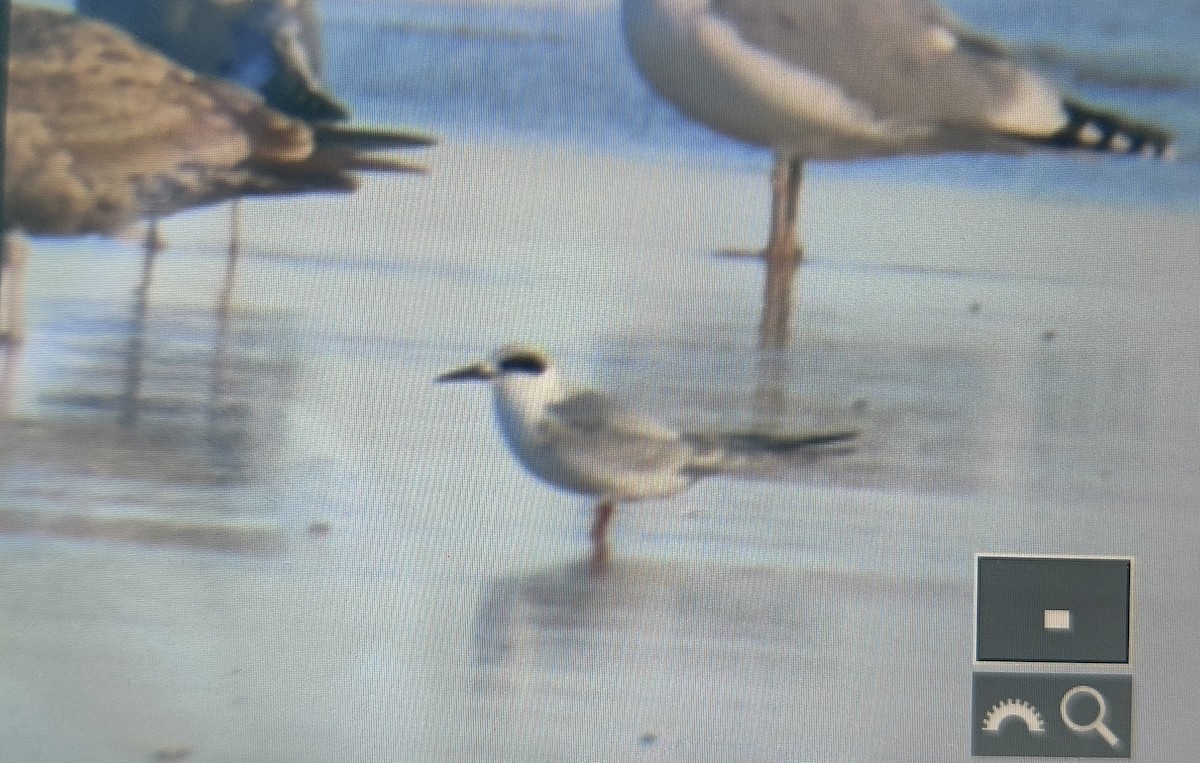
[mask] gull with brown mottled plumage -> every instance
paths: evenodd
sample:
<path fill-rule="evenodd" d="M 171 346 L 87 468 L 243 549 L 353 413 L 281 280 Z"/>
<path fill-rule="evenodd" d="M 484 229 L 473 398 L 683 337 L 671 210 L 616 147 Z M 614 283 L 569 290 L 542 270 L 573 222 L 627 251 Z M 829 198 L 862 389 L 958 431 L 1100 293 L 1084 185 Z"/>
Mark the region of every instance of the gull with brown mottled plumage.
<path fill-rule="evenodd" d="M 154 220 L 184 210 L 232 199 L 316 192 L 350 192 L 357 188 L 359 171 L 408 172 L 424 169 L 406 160 L 366 152 L 360 135 L 345 136 L 337 124 L 312 125 L 267 107 L 258 95 L 236 84 L 192 73 L 109 25 L 55 10 L 13 6 L 11 24 L 4 212 L 6 231 L 41 236 L 113 235 L 142 219 Z M 19 338 L 22 326 L 11 290 L 20 280 L 8 269 L 5 290 L 10 292 L 0 310 L 0 327 L 10 339 Z M 155 247 L 148 241 L 142 293 L 148 288 Z"/>

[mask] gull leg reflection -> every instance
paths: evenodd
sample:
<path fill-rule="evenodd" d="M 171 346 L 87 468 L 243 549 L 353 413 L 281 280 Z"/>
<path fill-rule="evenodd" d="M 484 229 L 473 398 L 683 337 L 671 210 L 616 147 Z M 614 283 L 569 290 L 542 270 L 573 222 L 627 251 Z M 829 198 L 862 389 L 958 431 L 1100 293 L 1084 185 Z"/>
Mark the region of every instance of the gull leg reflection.
<path fill-rule="evenodd" d="M 230 375 L 230 333 L 232 318 L 232 295 L 235 287 L 237 262 L 240 251 L 240 206 L 236 200 L 232 205 L 230 242 L 227 263 L 216 311 L 216 321 L 209 389 L 208 424 L 208 439 L 219 459 L 229 456 L 228 435 L 225 425 L 226 411 L 223 401 L 227 399 L 231 384 Z"/>
<path fill-rule="evenodd" d="M 210 380 L 209 433 L 210 439 L 215 443 L 220 441 L 221 403 L 228 385 L 228 351 L 232 306 L 232 297 L 236 282 L 236 271 L 241 248 L 241 212 L 239 200 L 233 200 L 230 211 L 230 236 L 226 267 L 216 309 L 216 327 L 213 358 Z"/>
<path fill-rule="evenodd" d="M 222 283 L 218 306 L 218 315 L 227 317 L 235 284 L 236 268 L 241 249 L 241 201 L 236 199 L 231 202 L 230 213 L 230 237 L 227 264 Z"/>
<path fill-rule="evenodd" d="M 156 218 L 149 222 L 144 241 L 144 255 L 142 275 L 139 284 L 136 288 L 124 383 L 119 409 L 119 425 L 129 430 L 136 425 L 139 414 L 141 391 L 145 358 L 145 333 L 149 302 L 149 295 L 154 269 L 158 255 L 165 247 L 165 241 L 159 229 L 159 224 Z"/>
<path fill-rule="evenodd" d="M 118 424 L 125 429 L 131 429 L 136 426 L 140 411 L 146 348 L 146 328 L 148 309 L 148 291 L 154 256 L 149 243 L 150 234 L 148 234 L 146 256 L 142 281 L 135 294 L 122 390 L 118 407 Z"/>
<path fill-rule="evenodd" d="M 163 250 L 163 240 L 158 231 L 157 222 L 152 222 L 146 237 L 142 279 L 135 293 L 123 388 L 121 396 L 119 422 L 123 428 L 130 429 L 136 426 L 140 414 L 147 349 L 146 337 L 149 311 L 149 294 L 157 255 Z M 216 325 L 210 381 L 210 402 L 208 416 L 211 436 L 216 437 L 220 423 L 221 401 L 227 387 L 228 363 L 228 336 L 230 332 L 232 296 L 236 285 L 237 264 L 241 247 L 239 202 L 235 200 L 231 206 L 230 239 L 226 266 L 215 312 Z"/>
<path fill-rule="evenodd" d="M 5 345 L 0 343 L 0 422 L 11 416 L 14 408 L 21 364 L 24 347 L 24 343 L 13 343 Z"/>
<path fill-rule="evenodd" d="M 25 268 L 28 256 L 29 246 L 25 238 L 18 233 L 10 233 L 4 237 L 3 250 L 0 254 L 0 344 L 16 345 L 20 343 L 24 336 L 24 290 Z"/>
<path fill-rule="evenodd" d="M 787 348 L 766 349 L 762 347 L 759 352 L 757 371 L 757 378 L 753 394 L 753 408 L 757 424 L 767 431 L 772 430 L 779 421 L 786 418 L 788 405 L 788 384 L 792 370 L 792 361 L 791 354 Z"/>
<path fill-rule="evenodd" d="M 783 258 L 778 260 L 767 259 L 762 314 L 759 331 L 759 346 L 765 350 L 781 350 L 787 347 L 791 336 L 791 316 L 793 304 L 793 286 L 799 263 L 798 259 Z"/>

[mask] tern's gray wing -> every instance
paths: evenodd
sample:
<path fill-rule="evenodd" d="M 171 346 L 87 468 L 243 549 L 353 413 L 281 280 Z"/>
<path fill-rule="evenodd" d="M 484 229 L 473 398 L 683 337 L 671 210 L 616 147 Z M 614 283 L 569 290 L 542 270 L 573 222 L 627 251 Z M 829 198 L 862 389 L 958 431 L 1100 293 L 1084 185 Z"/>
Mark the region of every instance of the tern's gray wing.
<path fill-rule="evenodd" d="M 741 39 L 755 49 L 788 66 L 834 85 L 842 96 L 874 113 L 878 121 L 894 123 L 898 129 L 977 129 L 981 127 L 1020 132 L 1024 109 L 1029 111 L 1030 129 L 1045 129 L 1044 117 L 1055 96 L 1049 87 L 1017 65 L 997 43 L 970 31 L 934 4 L 920 0 L 712 0 L 715 16 L 731 25 Z"/>
<path fill-rule="evenodd" d="M 574 430 L 593 436 L 600 435 L 642 438 L 659 441 L 679 441 L 678 432 L 665 426 L 660 423 L 629 408 L 608 395 L 593 391 L 580 391 L 570 395 L 560 402 L 549 407 L 549 412 L 556 421 Z"/>
<path fill-rule="evenodd" d="M 581 488 L 590 492 L 634 497 L 675 491 L 691 478 L 680 476 L 690 446 L 683 441 L 677 432 L 635 412 L 602 393 L 584 391 L 572 395 L 548 408 L 545 429 L 546 440 L 552 444 L 561 465 L 584 482 L 593 483 Z"/>

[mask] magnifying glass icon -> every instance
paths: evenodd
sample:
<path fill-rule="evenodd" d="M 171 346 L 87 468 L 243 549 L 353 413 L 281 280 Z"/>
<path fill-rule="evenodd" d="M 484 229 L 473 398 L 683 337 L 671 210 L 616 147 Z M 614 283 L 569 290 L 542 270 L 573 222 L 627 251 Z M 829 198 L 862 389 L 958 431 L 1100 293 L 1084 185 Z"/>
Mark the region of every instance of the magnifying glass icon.
<path fill-rule="evenodd" d="M 1065 726 L 1076 734 L 1083 735 L 1094 732 L 1100 735 L 1114 750 L 1120 747 L 1121 741 L 1116 735 L 1105 723 L 1107 715 L 1107 704 L 1101 692 L 1090 686 L 1080 685 L 1072 688 L 1063 695 L 1060 705 L 1060 713 Z M 1074 698 L 1081 695 L 1090 696 L 1098 705 L 1095 718 L 1089 722 L 1081 724 L 1072 719 L 1068 711 L 1069 705 Z"/>

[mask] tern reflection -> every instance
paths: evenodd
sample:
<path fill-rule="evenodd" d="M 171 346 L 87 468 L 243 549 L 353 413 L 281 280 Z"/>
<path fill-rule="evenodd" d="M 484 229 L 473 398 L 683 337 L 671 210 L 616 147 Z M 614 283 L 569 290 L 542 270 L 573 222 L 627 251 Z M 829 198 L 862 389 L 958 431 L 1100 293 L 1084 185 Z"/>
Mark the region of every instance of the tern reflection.
<path fill-rule="evenodd" d="M 717 565 L 693 560 L 640 559 L 617 557 L 610 562 L 607 575 L 596 577 L 587 558 L 525 574 L 498 578 L 485 590 L 475 618 L 474 661 L 484 687 L 515 673 L 589 671 L 603 657 L 634 659 L 628 652 L 642 642 L 670 653 L 668 660 L 697 658 L 736 664 L 768 652 L 801 650 L 817 637 L 828 639 L 831 633 L 814 634 L 809 623 L 819 619 L 824 629 L 837 628 L 817 572 L 766 567 Z"/>

